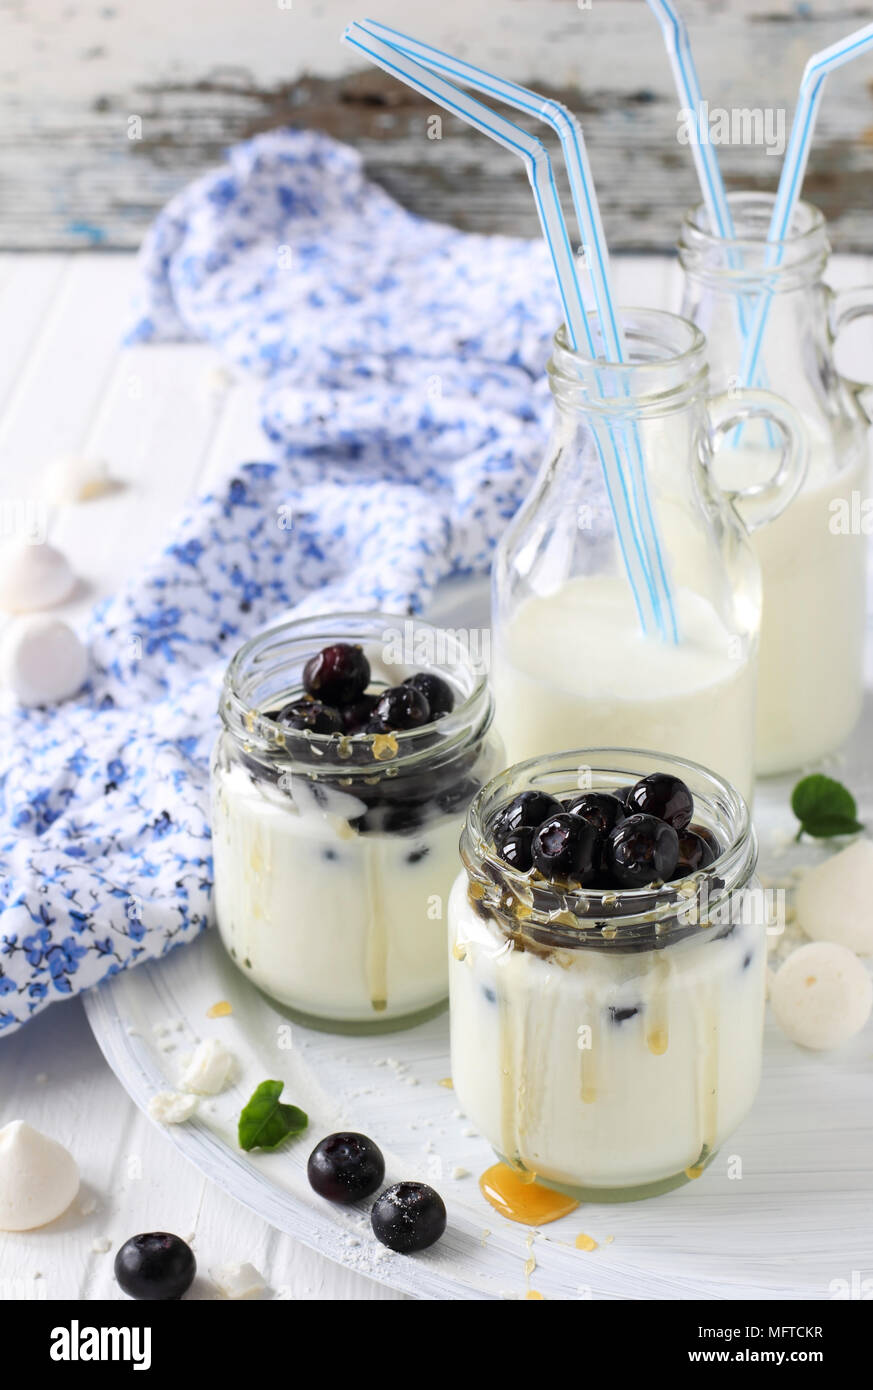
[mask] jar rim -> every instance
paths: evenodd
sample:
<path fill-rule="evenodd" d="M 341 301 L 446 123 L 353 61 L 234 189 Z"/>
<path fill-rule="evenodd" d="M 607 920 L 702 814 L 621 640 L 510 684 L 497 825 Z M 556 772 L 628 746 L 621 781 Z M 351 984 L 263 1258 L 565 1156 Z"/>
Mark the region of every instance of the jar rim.
<path fill-rule="evenodd" d="M 498 906 L 505 892 L 525 910 L 516 923 L 521 934 L 538 928 L 556 936 L 554 946 L 590 945 L 603 934 L 604 923 L 625 941 L 648 933 L 674 918 L 683 901 L 694 902 L 706 883 L 708 901 L 715 906 L 746 883 L 753 873 L 757 859 L 757 841 L 747 803 L 727 780 L 697 762 L 676 756 L 626 747 L 591 747 L 531 758 L 506 769 L 481 788 L 468 810 L 461 842 L 461 857 L 469 879 L 484 887 L 491 906 Z M 714 862 L 678 881 L 636 889 L 596 888 L 559 885 L 508 866 L 498 855 L 487 835 L 488 822 L 509 788 L 543 787 L 552 778 L 555 796 L 561 794 L 553 779 L 581 768 L 604 780 L 603 790 L 658 770 L 668 772 L 707 790 L 707 805 L 721 811 L 722 839 L 725 825 L 730 826 L 729 841 Z M 540 907 L 528 912 L 534 888 L 541 899 L 551 900 L 547 912 Z M 554 919 L 566 914 L 579 920 L 571 925 Z M 580 787 L 564 786 L 563 795 Z M 702 792 L 695 796 L 696 811 Z"/>
<path fill-rule="evenodd" d="M 737 236 L 724 238 L 708 227 L 709 216 L 705 202 L 694 204 L 683 214 L 682 231 L 688 231 L 701 246 L 721 245 L 736 248 L 745 245 L 759 249 L 764 244 L 782 250 L 791 250 L 820 238 L 826 231 L 826 220 L 822 212 L 812 203 L 799 199 L 792 212 L 792 222 L 787 236 L 772 242 L 768 241 L 765 226 L 763 236 Z M 733 190 L 726 195 L 729 207 L 746 206 L 772 210 L 776 201 L 776 193 L 754 190 Z M 794 226 L 803 222 L 807 224 L 792 230 Z"/>
<path fill-rule="evenodd" d="M 439 628 L 416 615 L 383 613 L 379 611 L 344 611 L 310 615 L 269 626 L 241 645 L 226 667 L 220 700 L 220 716 L 225 729 L 246 745 L 247 751 L 292 768 L 293 764 L 312 776 L 322 770 L 333 777 L 370 777 L 402 765 L 404 770 L 446 755 L 452 755 L 473 736 L 483 738 L 493 720 L 493 705 L 486 673 L 463 655 L 464 649 L 455 629 Z M 451 712 L 414 729 L 391 731 L 393 749 L 362 763 L 353 763 L 344 748 L 372 746 L 378 735 L 321 734 L 310 730 L 294 730 L 294 744 L 306 753 L 304 757 L 287 748 L 287 730 L 245 697 L 243 687 L 246 669 L 278 653 L 301 669 L 304 661 L 333 642 L 386 641 L 386 630 L 396 632 L 399 626 L 415 640 L 416 633 L 434 640 L 434 650 L 452 650 L 452 662 L 420 662 L 421 666 L 438 674 L 455 675 L 452 685 L 457 692 L 457 671 L 464 670 L 467 688 Z M 422 748 L 422 738 L 438 732 L 438 742 Z M 303 693 L 301 681 L 289 687 L 288 700 L 297 688 Z M 336 759 L 327 756 L 340 750 Z"/>
<path fill-rule="evenodd" d="M 624 328 L 631 360 L 619 363 L 592 356 L 587 348 L 572 348 L 566 324 L 561 325 L 554 336 L 552 354 L 546 366 L 551 386 L 557 402 L 576 408 L 625 413 L 650 409 L 676 408 L 705 387 L 708 372 L 705 336 L 695 323 L 679 315 L 659 309 L 619 306 L 617 312 Z M 599 325 L 594 314 L 589 314 L 595 346 L 602 339 Z M 632 355 L 641 343 L 653 354 L 641 357 Z"/>

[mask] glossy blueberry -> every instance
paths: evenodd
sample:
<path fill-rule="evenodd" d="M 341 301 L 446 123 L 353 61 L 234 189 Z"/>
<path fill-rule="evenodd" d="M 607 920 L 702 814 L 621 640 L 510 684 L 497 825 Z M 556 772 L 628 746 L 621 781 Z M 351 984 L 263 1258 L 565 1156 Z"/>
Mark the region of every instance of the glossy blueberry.
<path fill-rule="evenodd" d="M 673 877 L 679 857 L 679 841 L 677 832 L 673 827 L 650 815 L 634 814 L 618 824 L 606 839 L 604 851 L 604 867 L 617 886 L 627 888 L 640 888 L 658 880 L 666 881 Z"/>
<path fill-rule="evenodd" d="M 132 1299 L 153 1301 L 180 1299 L 192 1284 L 196 1271 L 195 1257 L 189 1246 L 178 1236 L 163 1231 L 135 1235 L 125 1242 L 116 1254 L 114 1265 L 115 1277 L 122 1290 Z"/>
<path fill-rule="evenodd" d="M 410 1181 L 398 1183 L 386 1189 L 377 1200 L 372 1209 L 371 1222 L 374 1234 L 378 1240 L 392 1250 L 401 1253 L 411 1253 L 425 1249 L 434 1244 L 445 1232 L 447 1217 L 444 1202 L 436 1191 L 424 1183 Z"/>
<path fill-rule="evenodd" d="M 354 1132 L 338 1132 L 328 1136 L 315 1147 L 308 1160 L 307 1175 L 311 1186 L 319 1195 L 334 1202 L 346 1204 L 367 1198 L 377 1191 L 384 1179 L 385 1167 L 384 1157 L 376 1144 L 365 1135 Z"/>
<path fill-rule="evenodd" d="M 579 816 L 593 824 L 602 833 L 608 833 L 626 814 L 625 804 L 615 796 L 609 793 L 589 791 L 576 796 L 566 803 L 566 809 L 571 814 Z"/>
<path fill-rule="evenodd" d="M 298 730 L 306 730 L 319 734 L 327 734 L 342 733 L 343 723 L 338 711 L 318 701 L 305 699 L 292 702 L 282 708 L 276 717 L 278 722 L 287 727 Z"/>
<path fill-rule="evenodd" d="M 303 672 L 303 685 L 307 693 L 330 705 L 339 706 L 353 703 L 363 694 L 370 680 L 370 664 L 361 646 L 344 643 L 335 643 L 322 649 L 305 664 Z"/>
<path fill-rule="evenodd" d="M 699 823 L 691 823 L 688 828 L 692 832 L 701 838 L 708 847 L 712 856 L 711 862 L 720 857 L 723 851 L 722 847 L 714 833 L 705 826 Z"/>
<path fill-rule="evenodd" d="M 535 866 L 549 880 L 572 881 L 585 885 L 592 881 L 600 866 L 601 837 L 597 829 L 592 823 L 574 815 L 562 812 L 545 821 L 535 832 L 532 843 L 532 855 Z"/>
<path fill-rule="evenodd" d="M 519 794 L 497 813 L 493 825 L 493 833 L 505 832 L 525 825 L 537 829 L 547 818 L 564 812 L 564 806 L 554 797 L 544 792 L 529 790 Z"/>
<path fill-rule="evenodd" d="M 379 697 L 374 694 L 363 694 L 356 701 L 342 706 L 339 712 L 341 717 L 344 730 L 350 736 L 364 731 L 371 718 Z"/>
<path fill-rule="evenodd" d="M 535 832 L 531 826 L 520 826 L 510 830 L 501 830 L 496 837 L 495 844 L 499 856 L 511 867 L 524 873 L 533 866 L 532 843 Z"/>
<path fill-rule="evenodd" d="M 683 780 L 666 773 L 652 773 L 638 781 L 631 790 L 626 803 L 630 814 L 639 813 L 654 817 L 670 825 L 677 831 L 685 828 L 690 823 L 693 812 L 693 796 Z"/>
<path fill-rule="evenodd" d="M 627 800 L 633 788 L 633 784 L 626 784 L 616 788 L 612 794 L 621 802 L 623 806 L 627 807 Z"/>
<path fill-rule="evenodd" d="M 639 1014 L 641 1006 L 609 1006 L 609 1013 L 611 1021 L 618 1026 Z"/>
<path fill-rule="evenodd" d="M 679 844 L 679 858 L 674 877 L 684 877 L 705 868 L 714 861 L 714 856 L 710 846 L 704 838 L 689 827 L 678 832 Z"/>
<path fill-rule="evenodd" d="M 431 718 L 431 710 L 426 697 L 412 686 L 401 685 L 385 690 L 380 697 L 373 712 L 373 718 L 379 721 L 385 730 L 405 730 L 418 728 L 430 722 Z"/>
<path fill-rule="evenodd" d="M 405 679 L 403 684 L 411 686 L 419 691 L 426 699 L 430 708 L 432 718 L 447 714 L 453 710 L 455 702 L 454 692 L 448 682 L 438 675 L 428 672 L 418 672 Z"/>

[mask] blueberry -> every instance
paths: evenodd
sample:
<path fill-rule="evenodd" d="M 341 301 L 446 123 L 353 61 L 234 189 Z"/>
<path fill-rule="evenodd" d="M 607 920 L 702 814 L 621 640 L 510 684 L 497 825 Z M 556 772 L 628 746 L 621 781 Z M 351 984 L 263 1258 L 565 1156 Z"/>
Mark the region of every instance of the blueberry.
<path fill-rule="evenodd" d="M 594 825 L 580 817 L 562 812 L 545 821 L 535 832 L 532 843 L 532 855 L 535 866 L 546 878 L 565 881 L 572 880 L 584 885 L 591 882 L 600 867 L 601 836 Z"/>
<path fill-rule="evenodd" d="M 422 845 L 417 847 L 406 855 L 406 862 L 410 864 L 415 864 L 421 862 L 429 853 L 429 847 Z"/>
<path fill-rule="evenodd" d="M 428 672 L 417 672 L 404 680 L 403 684 L 408 685 L 419 691 L 427 701 L 433 718 L 450 713 L 454 709 L 455 699 L 454 693 L 448 682 L 438 675 Z"/>
<path fill-rule="evenodd" d="M 528 826 L 520 826 L 513 830 L 501 830 L 496 838 L 495 843 L 498 855 L 511 867 L 524 873 L 533 866 L 532 843 L 535 830 Z"/>
<path fill-rule="evenodd" d="M 424 1183 L 410 1181 L 398 1183 L 386 1189 L 374 1204 L 371 1215 L 372 1230 L 377 1239 L 392 1250 L 401 1253 L 410 1253 L 426 1249 L 441 1237 L 446 1228 L 447 1216 L 444 1202 L 436 1191 Z"/>
<path fill-rule="evenodd" d="M 341 718 L 337 711 L 318 701 L 312 700 L 299 700 L 290 703 L 282 708 L 276 717 L 279 723 L 296 730 L 306 730 L 319 734 L 329 734 L 340 733 L 344 730 Z"/>
<path fill-rule="evenodd" d="M 330 705 L 338 706 L 353 703 L 363 694 L 370 680 L 370 664 L 361 646 L 344 643 L 335 643 L 322 649 L 305 664 L 303 672 L 303 684 L 306 692 Z"/>
<path fill-rule="evenodd" d="M 353 1131 L 330 1134 L 316 1146 L 308 1159 L 307 1174 L 311 1186 L 320 1196 L 338 1203 L 348 1204 L 371 1196 L 383 1183 L 385 1171 L 385 1161 L 380 1149 L 365 1135 Z"/>
<path fill-rule="evenodd" d="M 679 837 L 674 827 L 650 815 L 634 814 L 618 824 L 606 839 L 604 866 L 618 886 L 626 888 L 639 888 L 658 880 L 666 881 L 673 877 L 679 857 Z"/>
<path fill-rule="evenodd" d="M 192 1284 L 196 1271 L 195 1257 L 189 1246 L 176 1235 L 164 1232 L 153 1232 L 134 1236 L 125 1242 L 116 1254 L 114 1265 L 115 1277 L 122 1290 L 131 1298 L 151 1301 L 180 1299 Z"/>
<path fill-rule="evenodd" d="M 689 831 L 693 832 L 702 839 L 709 849 L 712 855 L 711 862 L 720 857 L 723 851 L 721 846 L 717 838 L 713 832 L 703 825 L 699 823 L 692 823 L 688 826 Z"/>
<path fill-rule="evenodd" d="M 579 816 L 593 824 L 602 833 L 607 833 L 613 829 L 616 823 L 626 816 L 625 804 L 612 794 L 589 791 L 578 796 L 565 803 L 568 813 Z"/>
<path fill-rule="evenodd" d="M 685 783 L 680 779 L 665 773 L 653 773 L 639 780 L 632 788 L 626 803 L 630 814 L 640 813 L 657 818 L 678 830 L 684 829 L 690 823 L 693 812 L 693 797 Z"/>
<path fill-rule="evenodd" d="M 612 794 L 621 802 L 623 806 L 627 807 L 627 800 L 633 789 L 633 784 L 627 784 L 615 789 Z"/>
<path fill-rule="evenodd" d="M 640 1013 L 640 1006 L 609 1006 L 609 1013 L 611 1021 L 617 1026 Z"/>
<path fill-rule="evenodd" d="M 350 736 L 364 731 L 371 718 L 379 697 L 374 694 L 363 694 L 353 702 L 342 706 L 339 712 L 341 717 L 344 730 Z"/>
<path fill-rule="evenodd" d="M 674 877 L 684 877 L 705 868 L 713 862 L 714 857 L 709 844 L 704 838 L 689 827 L 679 832 L 679 858 Z"/>
<path fill-rule="evenodd" d="M 373 713 L 373 718 L 379 721 L 386 730 L 405 730 L 418 728 L 430 722 L 431 718 L 430 706 L 425 696 L 412 686 L 401 685 L 385 690 L 380 697 Z"/>
<path fill-rule="evenodd" d="M 495 816 L 492 828 L 495 834 L 527 826 L 537 829 L 548 817 L 563 813 L 564 806 L 555 798 L 544 792 L 529 790 L 519 794 Z"/>

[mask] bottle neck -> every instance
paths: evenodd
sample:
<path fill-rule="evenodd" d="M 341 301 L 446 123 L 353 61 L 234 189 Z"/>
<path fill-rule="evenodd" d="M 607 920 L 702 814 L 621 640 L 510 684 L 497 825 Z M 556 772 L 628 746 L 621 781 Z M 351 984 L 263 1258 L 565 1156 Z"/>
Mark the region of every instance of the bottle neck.
<path fill-rule="evenodd" d="M 718 294 L 743 295 L 802 293 L 815 287 L 821 280 L 830 251 L 824 218 L 818 210 L 809 204 L 799 203 L 793 213 L 788 234 L 784 239 L 770 242 L 769 236 L 774 200 L 770 194 L 734 193 L 728 199 L 734 236 L 722 239 L 710 231 L 708 215 L 703 205 L 691 209 L 683 220 L 678 247 L 680 263 L 687 277 Z"/>

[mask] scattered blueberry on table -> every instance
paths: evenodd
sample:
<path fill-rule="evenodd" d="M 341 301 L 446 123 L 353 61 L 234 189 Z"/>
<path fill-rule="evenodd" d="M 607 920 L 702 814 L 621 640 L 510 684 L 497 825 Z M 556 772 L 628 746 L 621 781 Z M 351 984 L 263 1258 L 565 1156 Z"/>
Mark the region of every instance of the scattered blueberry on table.
<path fill-rule="evenodd" d="M 196 1271 L 196 1261 L 191 1248 L 178 1236 L 165 1232 L 151 1232 L 137 1235 L 127 1240 L 118 1251 L 114 1263 L 114 1273 L 119 1286 L 131 1298 L 142 1301 L 167 1301 L 180 1299 L 192 1284 Z"/>

